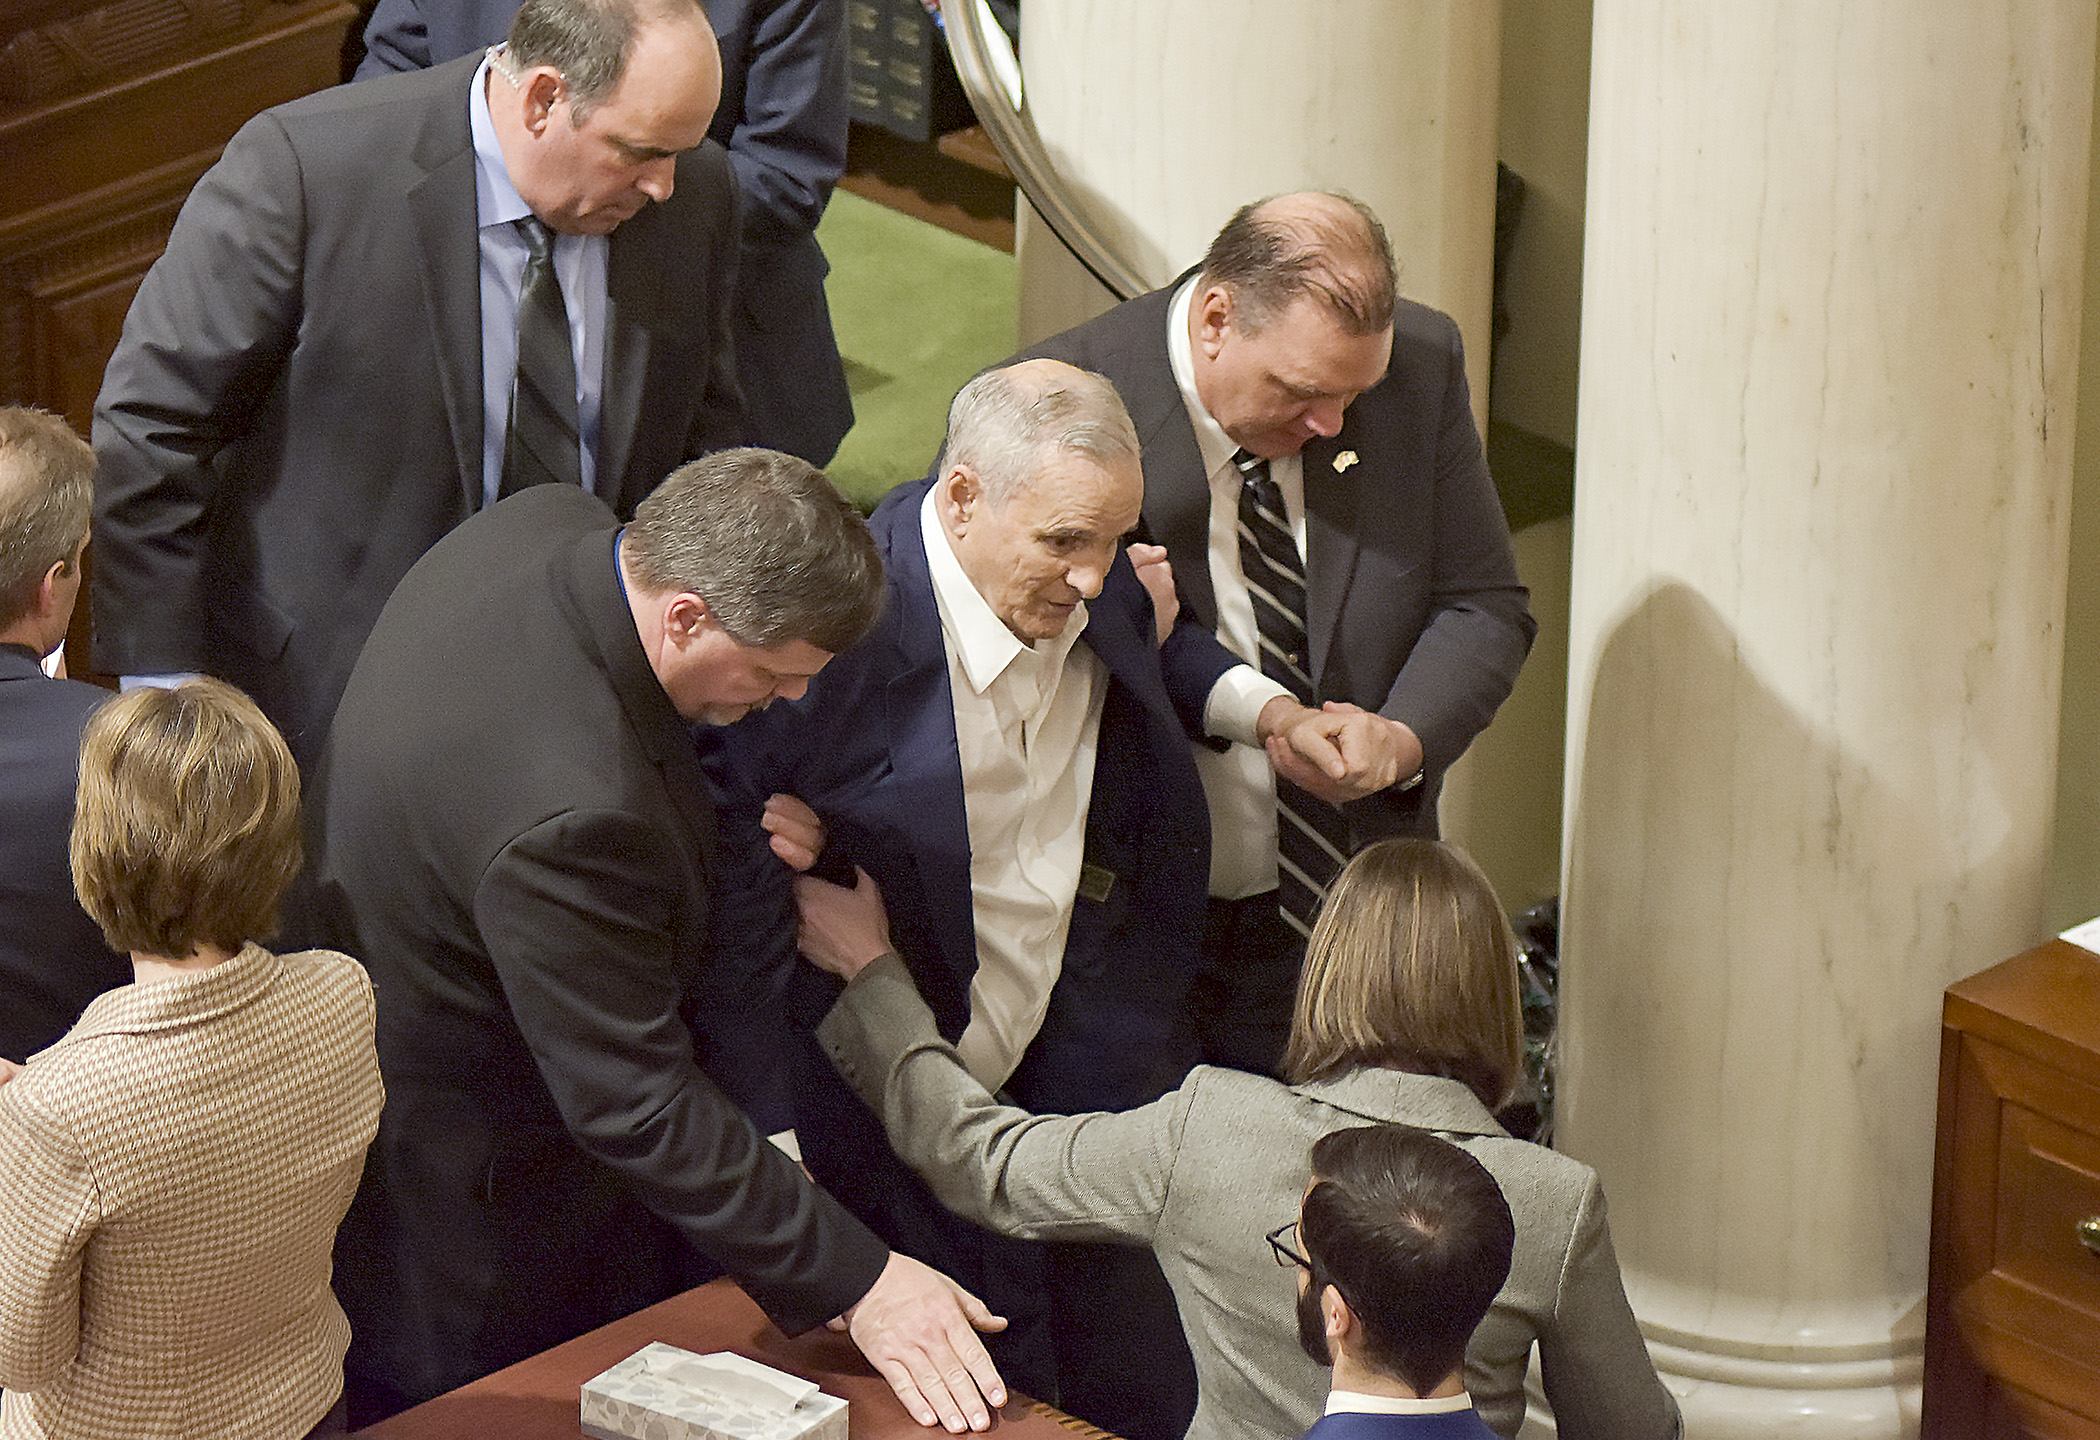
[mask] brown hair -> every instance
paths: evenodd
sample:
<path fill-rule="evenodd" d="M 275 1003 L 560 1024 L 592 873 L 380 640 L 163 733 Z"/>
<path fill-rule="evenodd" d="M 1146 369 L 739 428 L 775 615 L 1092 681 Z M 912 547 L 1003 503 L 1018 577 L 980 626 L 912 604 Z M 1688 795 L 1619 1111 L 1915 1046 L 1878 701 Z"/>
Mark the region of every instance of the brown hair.
<path fill-rule="evenodd" d="M 859 511 L 839 495 L 820 470 L 795 457 L 771 450 L 744 448 L 715 452 L 681 466 L 641 503 L 621 540 L 621 558 L 636 583 L 648 592 L 681 591 L 699 595 L 733 641 L 745 647 L 772 648 L 799 640 L 834 655 L 852 647 L 874 627 L 883 603 L 884 581 L 879 554 Z"/>
<path fill-rule="evenodd" d="M 230 952 L 277 933 L 280 898 L 301 865 L 298 771 L 281 737 L 252 701 L 227 683 L 197 678 L 172 689 L 139 688 L 115 697 L 96 710 L 83 731 L 70 855 L 75 891 L 113 949 L 184 959 L 205 943 Z"/>
<path fill-rule="evenodd" d="M 1376 1066 L 1459 1079 L 1492 1111 L 1511 1100 L 1521 1076 L 1523 1038 L 1514 935 L 1488 880 L 1469 856 L 1442 842 L 1388 839 L 1366 849 L 1347 865 L 1332 887 L 1309 942 L 1282 1068 L 1292 1084 L 1328 1079 L 1361 1067 Z"/>
<path fill-rule="evenodd" d="M 31 611 L 41 582 L 54 564 L 71 564 L 88 530 L 95 461 L 92 449 L 62 418 L 31 407 L 0 406 L 0 627 L 11 626 Z"/>

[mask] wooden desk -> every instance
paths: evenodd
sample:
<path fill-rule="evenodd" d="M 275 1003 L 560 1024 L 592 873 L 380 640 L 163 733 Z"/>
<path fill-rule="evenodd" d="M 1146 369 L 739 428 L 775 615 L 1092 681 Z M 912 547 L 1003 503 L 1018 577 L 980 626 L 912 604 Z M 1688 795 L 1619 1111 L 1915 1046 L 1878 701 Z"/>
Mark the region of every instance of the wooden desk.
<path fill-rule="evenodd" d="M 1925 1440 L 2100 1439 L 2100 958 L 2058 939 L 1949 987 L 1945 996 L 1922 1424 Z"/>
<path fill-rule="evenodd" d="M 355 1433 L 370 1440 L 578 1440 L 581 1385 L 652 1341 L 662 1341 L 700 1354 L 729 1350 L 817 1382 L 825 1391 L 849 1401 L 849 1440 L 944 1440 L 946 1431 L 919 1427 L 846 1337 L 821 1329 L 791 1340 L 783 1336 L 740 1289 L 725 1279 L 683 1293 Z M 1111 1435 L 1048 1406 L 1014 1394 L 993 1429 L 1010 1440 L 1115 1440 Z"/>

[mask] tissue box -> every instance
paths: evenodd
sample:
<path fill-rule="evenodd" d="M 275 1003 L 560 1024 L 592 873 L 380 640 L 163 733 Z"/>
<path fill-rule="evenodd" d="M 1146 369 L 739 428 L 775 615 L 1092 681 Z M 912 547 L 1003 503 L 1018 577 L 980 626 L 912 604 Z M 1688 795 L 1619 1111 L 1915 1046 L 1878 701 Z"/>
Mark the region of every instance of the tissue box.
<path fill-rule="evenodd" d="M 730 1353 L 702 1356 L 656 1341 L 584 1384 L 581 1394 L 582 1432 L 596 1440 L 847 1440 L 847 1402 L 823 1392 L 813 1383 Z"/>

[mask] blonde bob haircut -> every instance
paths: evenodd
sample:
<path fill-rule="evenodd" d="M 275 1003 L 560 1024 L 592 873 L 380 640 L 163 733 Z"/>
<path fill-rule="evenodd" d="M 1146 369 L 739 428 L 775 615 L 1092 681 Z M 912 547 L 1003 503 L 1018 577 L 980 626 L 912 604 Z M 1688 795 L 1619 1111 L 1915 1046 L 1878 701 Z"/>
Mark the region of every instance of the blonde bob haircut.
<path fill-rule="evenodd" d="M 1397 838 L 1372 845 L 1348 863 L 1331 889 L 1308 943 L 1282 1070 L 1292 1084 L 1331 1079 L 1361 1067 L 1380 1067 L 1450 1078 L 1466 1084 L 1492 1112 L 1512 1100 L 1521 1078 L 1523 1036 L 1514 935 L 1487 878 L 1467 855 L 1441 842 Z"/>
<path fill-rule="evenodd" d="M 70 853 L 73 881 L 81 902 L 114 949 L 180 960 L 207 944 L 229 952 L 276 934 L 282 895 L 301 865 L 298 772 L 281 736 L 250 699 L 223 681 L 197 678 L 172 689 L 138 688 L 107 701 L 91 717 L 83 733 Z"/>

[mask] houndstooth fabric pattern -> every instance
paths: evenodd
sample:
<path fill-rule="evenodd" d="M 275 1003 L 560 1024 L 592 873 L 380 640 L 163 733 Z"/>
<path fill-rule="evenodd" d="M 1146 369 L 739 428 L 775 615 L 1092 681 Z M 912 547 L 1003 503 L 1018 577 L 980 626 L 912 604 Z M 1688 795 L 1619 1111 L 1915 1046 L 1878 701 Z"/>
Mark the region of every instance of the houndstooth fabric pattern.
<path fill-rule="evenodd" d="M 373 1044 L 374 1004 L 370 982 L 355 960 L 324 950 L 279 957 L 253 944 L 213 969 L 171 981 L 121 987 L 96 999 L 73 1029 L 0 1089 L 0 1415 L 0 1436 L 10 1440 L 304 1436 L 338 1397 L 349 1327 L 329 1288 L 333 1236 L 357 1183 L 384 1097 Z"/>

